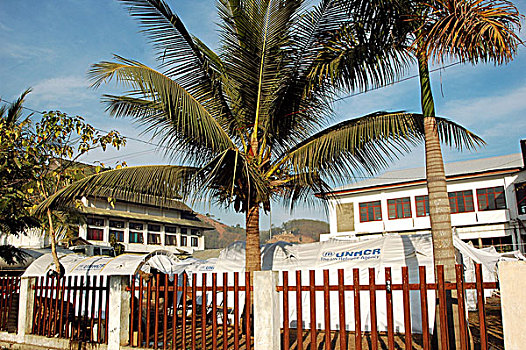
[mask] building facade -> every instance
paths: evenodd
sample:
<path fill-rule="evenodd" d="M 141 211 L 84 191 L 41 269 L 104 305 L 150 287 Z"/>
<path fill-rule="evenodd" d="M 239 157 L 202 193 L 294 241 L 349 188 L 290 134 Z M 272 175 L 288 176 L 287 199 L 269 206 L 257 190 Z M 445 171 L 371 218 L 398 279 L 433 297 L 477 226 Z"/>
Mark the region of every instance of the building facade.
<path fill-rule="evenodd" d="M 523 253 L 526 240 L 526 171 L 524 167 L 526 156 L 526 143 L 521 141 L 522 153 L 483 159 L 450 163 L 445 165 L 453 231 L 464 241 L 471 241 L 476 247 L 493 246 L 501 250 L 520 249 Z M 320 240 L 339 238 L 367 239 L 378 235 L 395 233 L 399 234 L 430 233 L 429 203 L 425 178 L 425 167 L 388 172 L 378 177 L 355 183 L 332 192 L 329 201 L 330 233 L 321 236 Z"/>
<path fill-rule="evenodd" d="M 96 245 L 109 246 L 112 240 L 124 245 L 125 252 L 144 253 L 162 249 L 177 253 L 192 253 L 193 251 L 205 249 L 205 238 L 203 233 L 211 227 L 197 218 L 195 214 L 190 208 L 180 201 L 168 201 L 161 207 L 149 201 L 138 203 L 129 202 L 118 200 L 111 202 L 104 198 L 83 198 L 80 210 L 85 217 L 84 222 L 79 225 L 79 236 Z"/>

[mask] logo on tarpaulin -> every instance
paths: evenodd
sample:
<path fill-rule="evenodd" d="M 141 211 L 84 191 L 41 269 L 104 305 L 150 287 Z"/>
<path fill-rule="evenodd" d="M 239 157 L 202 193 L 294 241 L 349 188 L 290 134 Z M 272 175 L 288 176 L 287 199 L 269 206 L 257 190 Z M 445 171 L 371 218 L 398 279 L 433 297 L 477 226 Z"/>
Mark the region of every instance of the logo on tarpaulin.
<path fill-rule="evenodd" d="M 321 257 L 321 261 L 340 261 L 357 260 L 361 260 L 378 259 L 381 253 L 381 248 L 375 249 L 368 249 L 345 251 L 337 252 L 327 251 L 323 252 Z"/>

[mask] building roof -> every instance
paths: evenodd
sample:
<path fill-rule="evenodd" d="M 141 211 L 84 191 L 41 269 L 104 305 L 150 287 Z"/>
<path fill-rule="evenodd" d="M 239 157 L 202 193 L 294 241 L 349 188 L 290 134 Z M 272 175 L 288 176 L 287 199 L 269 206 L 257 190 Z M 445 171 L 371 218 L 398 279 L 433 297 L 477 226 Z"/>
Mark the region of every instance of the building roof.
<path fill-rule="evenodd" d="M 199 220 L 183 219 L 175 218 L 153 215 L 114 210 L 110 210 L 106 209 L 83 206 L 79 208 L 80 212 L 87 214 L 120 218 L 162 223 L 173 224 L 188 227 L 192 227 L 206 229 L 212 229 L 212 227 L 198 219 Z"/>
<path fill-rule="evenodd" d="M 181 201 L 177 199 L 162 198 L 155 196 L 140 194 L 131 195 L 122 193 L 117 190 L 112 190 L 111 194 L 114 199 L 118 201 L 150 206 L 155 207 L 178 210 L 188 212 L 194 212 L 191 208 Z M 87 196 L 90 198 L 98 198 L 91 196 Z M 103 198 L 105 197 L 97 196 L 99 198 Z"/>
<path fill-rule="evenodd" d="M 506 171 L 504 170 L 515 171 L 524 167 L 523 161 L 521 153 L 507 155 L 473 160 L 445 163 L 445 169 L 446 177 L 450 178 L 465 175 L 473 175 L 486 173 L 496 171 Z M 331 193 L 336 193 L 361 189 L 400 184 L 409 183 L 420 181 L 425 181 L 425 167 L 415 168 L 391 171 L 385 173 L 376 177 L 368 179 L 337 188 Z"/>

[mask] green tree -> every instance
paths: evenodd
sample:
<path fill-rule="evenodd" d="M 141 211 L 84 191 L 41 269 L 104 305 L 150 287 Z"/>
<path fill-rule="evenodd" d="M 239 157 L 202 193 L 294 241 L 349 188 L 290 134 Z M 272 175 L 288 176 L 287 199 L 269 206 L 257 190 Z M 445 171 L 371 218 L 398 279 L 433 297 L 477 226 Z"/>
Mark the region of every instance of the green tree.
<path fill-rule="evenodd" d="M 350 0 L 346 2 L 350 13 L 356 21 L 364 23 L 384 23 L 383 27 L 375 28 L 369 25 L 365 28 L 392 33 L 394 46 L 389 49 L 399 53 L 392 56 L 405 62 L 410 59 L 417 62 L 420 81 L 421 106 L 424 117 L 426 171 L 435 266 L 444 264 L 446 281 L 455 281 L 455 254 L 453 244 L 450 209 L 440 142 L 441 124 L 436 117 L 429 72 L 429 62 L 443 63 L 446 59 L 453 59 L 474 64 L 482 62 L 506 63 L 513 58 L 521 41 L 516 32 L 520 27 L 521 16 L 516 8 L 510 1 L 499 0 Z M 347 41 L 346 36 L 342 36 L 328 45 L 332 59 L 320 64 L 318 70 L 326 72 L 326 77 L 342 69 L 339 65 L 343 57 L 350 57 L 345 45 Z M 373 37 L 378 34 L 370 33 Z"/>
<path fill-rule="evenodd" d="M 116 56 L 116 62 L 103 62 L 93 65 L 90 75 L 96 87 L 113 79 L 130 88 L 130 93 L 123 96 L 105 95 L 108 111 L 115 117 L 133 117 L 155 135 L 181 165 L 133 167 L 105 172 L 86 178 L 49 197 L 39 208 L 64 206 L 86 193 L 111 195 L 115 191 L 128 197 L 155 196 L 161 206 L 164 199 L 190 195 L 245 213 L 246 233 L 246 267 L 248 271 L 260 270 L 259 220 L 260 210 L 270 210 L 271 200 L 279 200 L 292 209 L 298 201 L 314 200 L 313 194 L 327 191 L 330 184 L 348 180 L 357 172 L 373 173 L 385 166 L 389 160 L 408 150 L 408 146 L 423 139 L 424 125 L 422 115 L 380 112 L 338 123 L 329 127 L 332 115 L 332 102 L 337 94 L 354 89 L 380 85 L 390 81 L 403 66 L 392 49 L 392 34 L 369 28 L 368 32 L 379 34 L 374 37 L 364 34 L 364 27 L 351 21 L 343 2 L 327 0 L 309 8 L 305 1 L 257 1 L 221 0 L 216 3 L 220 19 L 221 44 L 217 53 L 189 33 L 178 16 L 161 0 L 130 0 L 125 2 L 131 15 L 139 19 L 146 33 L 153 42 L 161 62 L 161 73 L 136 61 Z M 328 57 L 327 46 L 343 33 L 355 39 L 347 44 L 353 59 L 347 59 L 339 72 L 328 77 L 315 68 Z M 474 146 L 480 139 L 456 124 L 445 119 L 439 119 L 441 136 L 453 146 Z"/>
<path fill-rule="evenodd" d="M 60 273 L 60 265 L 56 251 L 56 237 L 57 229 L 63 233 L 77 229 L 78 218 L 74 206 L 66 207 L 54 212 L 49 208 L 39 216 L 32 215 L 32 209 L 40 202 L 53 193 L 90 173 L 95 173 L 89 166 L 79 163 L 78 159 L 94 148 L 100 147 L 104 150 L 109 146 L 119 148 L 125 144 L 125 139 L 116 131 L 101 133 L 78 116 L 73 117 L 58 111 L 46 112 L 36 123 L 32 123 L 32 115 L 22 118 L 23 101 L 31 89 L 27 89 L 17 101 L 8 108 L 4 105 L 0 110 L 0 150 L 1 154 L 0 173 L 0 230 L 5 234 L 22 234 L 27 228 L 40 227 L 46 230 L 49 235 L 52 252 L 57 269 Z"/>

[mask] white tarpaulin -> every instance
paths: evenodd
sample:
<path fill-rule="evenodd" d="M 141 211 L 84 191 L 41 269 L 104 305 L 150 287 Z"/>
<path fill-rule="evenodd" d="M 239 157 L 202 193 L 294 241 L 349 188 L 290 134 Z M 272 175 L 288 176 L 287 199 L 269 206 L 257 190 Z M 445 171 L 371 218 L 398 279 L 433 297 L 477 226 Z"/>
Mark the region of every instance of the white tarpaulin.
<path fill-rule="evenodd" d="M 134 275 L 141 270 L 148 273 L 152 267 L 162 272 L 170 275 L 182 273 L 187 265 L 193 263 L 195 260 L 185 262 L 180 260 L 172 253 L 165 251 L 155 251 L 148 254 L 124 254 L 116 257 L 102 256 L 87 256 L 79 254 L 67 254 L 59 253 L 59 260 L 64 267 L 66 276 L 87 276 Z M 44 276 L 55 267 L 51 254 L 45 254 L 34 261 L 24 272 L 23 277 L 35 277 Z"/>
<path fill-rule="evenodd" d="M 434 281 L 431 234 L 424 235 L 388 235 L 378 238 L 359 242 L 335 240 L 305 244 L 294 244 L 283 242 L 265 245 L 262 249 L 262 269 L 280 271 L 302 271 L 302 286 L 309 285 L 308 270 L 315 270 L 316 285 L 323 285 L 323 270 L 329 270 L 329 281 L 331 285 L 338 285 L 337 269 L 345 269 L 345 285 L 353 284 L 352 269 L 358 268 L 360 272 L 360 284 L 365 285 L 369 284 L 369 268 L 375 268 L 375 279 L 377 284 L 385 284 L 385 267 L 392 267 L 392 283 L 402 284 L 401 267 L 408 266 L 409 283 L 419 283 L 418 266 L 426 266 L 428 282 Z M 245 247 L 243 242 L 236 242 L 223 250 L 218 259 L 212 259 L 190 266 L 186 271 L 190 273 L 217 272 L 219 282 L 222 272 L 243 272 L 245 261 Z M 474 263 L 482 263 L 484 280 L 488 282 L 495 281 L 496 264 L 500 257 L 498 253 L 488 252 L 471 247 L 457 238 L 453 243 L 462 256 L 466 272 L 466 282 L 474 281 Z M 410 291 L 412 326 L 412 332 L 421 334 L 421 319 L 420 296 L 418 291 Z M 393 291 L 393 310 L 395 331 L 404 332 L 402 291 Z M 376 291 L 378 331 L 387 331 L 387 324 L 385 302 L 385 291 Z M 360 295 L 362 330 L 366 331 L 370 330 L 369 291 L 362 291 Z M 353 303 L 353 294 L 348 291 L 345 295 L 346 313 L 346 330 L 354 330 Z M 337 293 L 332 292 L 330 297 L 331 313 L 331 329 L 339 329 L 339 315 L 335 307 L 338 303 Z M 324 328 L 324 317 L 323 292 L 316 292 L 317 312 L 317 328 Z M 435 292 L 428 291 L 429 326 L 433 327 L 435 310 Z M 289 302 L 290 327 L 297 327 L 295 302 Z M 309 310 L 310 305 L 309 293 L 302 293 L 302 310 Z M 311 327 L 309 313 L 303 312 L 303 327 L 307 329 Z M 290 273 L 289 284 L 291 290 L 296 285 L 295 274 Z M 472 296 L 468 292 L 468 306 L 474 306 L 470 300 Z M 295 297 L 292 293 L 289 299 L 295 301 Z M 280 284 L 282 285 L 282 274 L 280 274 Z M 231 282 L 229 273 L 229 286 Z"/>

